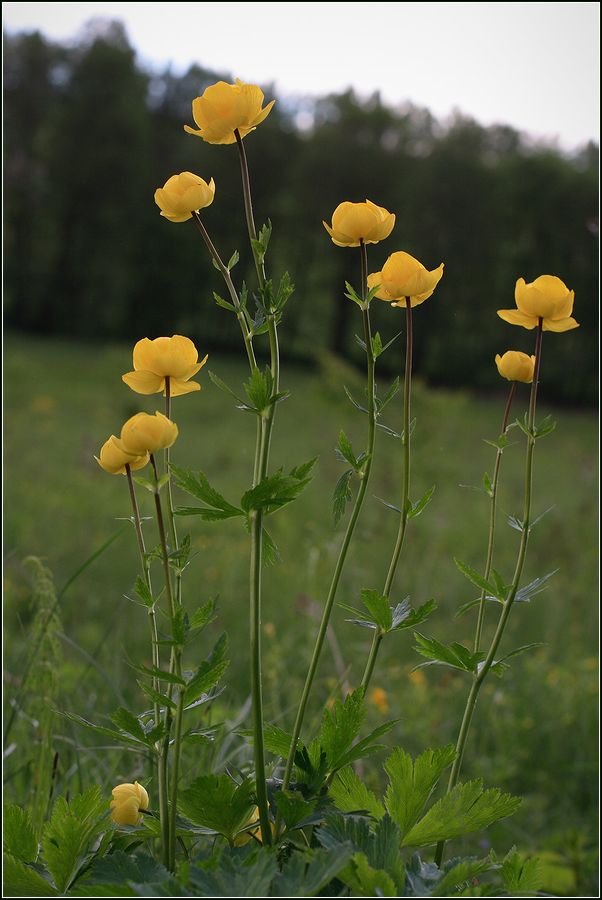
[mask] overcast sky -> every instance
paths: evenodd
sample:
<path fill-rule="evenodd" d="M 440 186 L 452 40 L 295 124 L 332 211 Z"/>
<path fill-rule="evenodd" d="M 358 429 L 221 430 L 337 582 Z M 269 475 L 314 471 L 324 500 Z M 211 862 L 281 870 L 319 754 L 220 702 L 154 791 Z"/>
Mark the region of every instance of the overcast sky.
<path fill-rule="evenodd" d="M 590 139 L 599 140 L 599 4 L 586 2 L 407 3 L 239 2 L 121 2 L 4 2 L 3 7 L 5 30 L 39 29 L 49 37 L 63 41 L 73 39 L 84 22 L 95 15 L 122 19 L 142 62 L 155 68 L 171 63 L 178 72 L 193 62 L 255 82 L 273 82 L 282 94 L 322 94 L 352 86 L 363 95 L 378 89 L 390 104 L 410 100 L 443 118 L 456 108 L 485 124 L 506 123 L 537 136 L 557 141 L 568 150 Z"/>

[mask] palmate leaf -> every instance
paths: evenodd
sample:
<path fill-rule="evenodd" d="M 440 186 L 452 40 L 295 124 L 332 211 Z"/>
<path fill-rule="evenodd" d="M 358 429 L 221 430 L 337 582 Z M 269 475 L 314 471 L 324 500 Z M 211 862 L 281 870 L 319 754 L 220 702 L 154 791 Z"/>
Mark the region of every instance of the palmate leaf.
<path fill-rule="evenodd" d="M 455 759 L 456 754 L 455 747 L 451 744 L 435 750 L 427 750 L 413 761 L 409 753 L 400 748 L 395 749 L 385 763 L 385 769 L 389 777 L 389 783 L 385 797 L 386 809 L 393 820 L 399 827 L 403 838 L 419 819 L 426 804 L 439 780 L 442 773 Z"/>
<path fill-rule="evenodd" d="M 207 521 L 215 521 L 244 515 L 243 511 L 229 503 L 221 494 L 210 485 L 204 473 L 200 470 L 196 474 L 191 470 L 171 464 L 170 469 L 175 476 L 176 485 L 197 499 L 205 503 L 207 507 L 183 507 L 175 511 L 179 515 L 198 515 Z"/>
<path fill-rule="evenodd" d="M 281 897 L 314 897 L 325 888 L 332 879 L 336 877 L 347 864 L 353 854 L 353 847 L 349 844 L 338 845 L 336 855 L 325 849 L 311 849 L 302 854 L 297 852 L 285 864 L 282 871 L 276 878 L 271 895 Z"/>
<path fill-rule="evenodd" d="M 38 853 L 38 843 L 28 810 L 11 803 L 4 803 L 4 850 L 9 852 L 25 863 L 35 861 Z"/>
<path fill-rule="evenodd" d="M 339 770 L 329 789 L 329 795 L 339 810 L 349 813 L 365 810 L 376 819 L 380 819 L 385 813 L 385 809 L 382 803 L 373 792 L 369 790 L 351 766 Z"/>
<path fill-rule="evenodd" d="M 511 896 L 519 896 L 523 897 L 535 894 L 541 889 L 543 882 L 543 872 L 540 860 L 536 858 L 526 859 L 513 848 L 506 856 L 501 865 L 501 873 L 507 893 Z"/>
<path fill-rule="evenodd" d="M 71 884 L 92 841 L 102 831 L 108 827 L 108 802 L 102 795 L 100 787 L 94 786 L 83 794 L 75 796 L 69 805 L 63 797 L 59 797 L 55 803 L 50 820 L 45 826 L 42 841 L 43 856 L 49 871 L 58 890 L 64 893 Z"/>
<path fill-rule="evenodd" d="M 454 562 L 459 570 L 467 579 L 490 595 L 496 597 L 501 600 L 504 600 L 504 593 L 500 594 L 497 585 L 486 579 L 478 572 L 470 566 L 464 563 L 455 557 Z"/>
<path fill-rule="evenodd" d="M 270 897 L 270 885 L 278 870 L 278 863 L 276 851 L 266 848 L 251 847 L 246 852 L 228 848 L 223 850 L 218 860 L 213 861 L 211 868 L 191 867 L 189 875 L 194 894 L 209 897 Z"/>
<path fill-rule="evenodd" d="M 336 699 L 331 709 L 324 710 L 319 734 L 309 747 L 317 746 L 325 753 L 329 771 L 335 771 L 339 766 L 339 760 L 343 759 L 358 734 L 365 715 L 363 700 L 364 689 L 360 688 L 346 696 L 344 701 Z"/>
<path fill-rule="evenodd" d="M 424 897 L 447 897 L 457 894 L 465 883 L 497 867 L 495 863 L 489 858 L 481 859 L 468 858 L 464 859 L 453 858 L 444 863 L 441 869 L 434 863 L 422 861 L 418 853 L 414 853 L 405 868 L 407 896 Z"/>
<path fill-rule="evenodd" d="M 394 608 L 392 614 L 392 630 L 396 630 L 410 628 L 414 627 L 427 619 L 437 607 L 436 601 L 432 599 L 423 604 L 416 609 L 411 608 L 408 597 Z"/>
<path fill-rule="evenodd" d="M 339 877 L 351 891 L 351 896 L 372 897 L 398 897 L 398 891 L 394 881 L 384 869 L 375 869 L 369 862 L 364 853 L 355 853 L 350 863 L 343 871 Z"/>
<path fill-rule="evenodd" d="M 78 725 L 98 734 L 140 749 L 147 746 L 147 737 L 143 742 L 128 735 L 120 731 L 103 726 L 95 724 L 76 714 L 57 710 L 58 714 Z"/>
<path fill-rule="evenodd" d="M 416 642 L 415 651 L 428 658 L 430 662 L 421 665 L 443 665 L 471 673 L 475 673 L 480 662 L 484 659 L 486 654 L 481 651 L 474 653 L 459 643 L 453 642 L 447 645 L 431 638 L 427 638 L 418 632 L 413 632 Z"/>
<path fill-rule="evenodd" d="M 336 856 L 340 847 L 350 844 L 355 852 L 363 855 L 367 864 L 366 875 L 369 868 L 375 872 L 384 871 L 400 890 L 403 885 L 403 866 L 399 851 L 401 833 L 398 827 L 386 813 L 376 824 L 373 832 L 366 821 L 356 817 L 329 817 L 324 826 L 317 830 L 316 834 L 321 844 Z M 338 876 L 355 891 L 359 888 L 356 880 L 357 872 L 352 865 Z"/>
<path fill-rule="evenodd" d="M 272 513 L 295 500 L 309 482 L 311 470 L 317 458 L 315 458 L 307 463 L 293 468 L 289 474 L 285 474 L 280 470 L 262 479 L 256 486 L 245 492 L 241 500 L 241 507 L 247 514 L 261 510 L 267 515 Z"/>
<path fill-rule="evenodd" d="M 224 658 L 228 647 L 227 636 L 224 632 L 219 638 L 209 656 L 201 664 L 193 675 L 187 680 L 184 692 L 184 704 L 188 708 L 214 687 L 219 681 L 229 665 L 229 660 Z"/>
<path fill-rule="evenodd" d="M 85 878 L 85 884 L 106 884 L 121 885 L 129 882 L 142 883 L 154 883 L 159 884 L 169 879 L 169 873 L 165 867 L 151 857 L 144 854 L 129 854 L 117 849 L 109 855 L 95 859 Z"/>
<path fill-rule="evenodd" d="M 457 785 L 429 809 L 425 816 L 405 835 L 402 841 L 402 846 L 425 846 L 458 837 L 487 827 L 496 821 L 512 814 L 517 810 L 521 802 L 520 798 L 501 793 L 497 788 L 484 790 L 482 781 L 478 780 Z"/>
<path fill-rule="evenodd" d="M 200 776 L 186 789 L 180 792 L 178 806 L 184 816 L 193 823 L 213 830 L 225 836 L 230 843 L 235 836 L 247 823 L 254 807 L 253 784 L 250 779 L 245 779 L 240 785 L 227 774 L 218 775 Z"/>
<path fill-rule="evenodd" d="M 58 891 L 36 870 L 6 851 L 3 858 L 3 895 L 10 897 L 55 897 L 59 895 Z"/>

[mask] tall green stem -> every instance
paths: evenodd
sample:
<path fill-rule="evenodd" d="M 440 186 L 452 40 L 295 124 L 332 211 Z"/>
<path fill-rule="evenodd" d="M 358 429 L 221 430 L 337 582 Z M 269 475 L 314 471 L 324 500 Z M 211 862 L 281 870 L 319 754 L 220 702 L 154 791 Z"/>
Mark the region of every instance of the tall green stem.
<path fill-rule="evenodd" d="M 255 510 L 250 517 L 251 543 L 250 574 L 250 643 L 254 757 L 256 780 L 257 803 L 263 844 L 269 846 L 272 842 L 272 833 L 269 819 L 267 789 L 265 778 L 265 754 L 264 750 L 261 660 L 261 578 L 263 531 L 263 514 L 261 510 Z M 244 205 L 248 232 L 260 290 L 263 296 L 266 280 L 263 261 L 259 256 L 256 245 L 257 235 L 253 214 L 251 190 L 248 166 L 243 142 L 239 132 L 235 131 L 240 160 Z M 275 404 L 271 404 L 265 414 L 261 416 L 261 436 L 257 438 L 254 474 L 254 486 L 267 475 L 272 430 L 275 414 Z M 280 368 L 276 316 L 270 309 L 266 315 L 270 347 L 270 362 L 274 395 L 279 391 Z"/>
<path fill-rule="evenodd" d="M 152 596 L 152 588 L 150 572 L 150 565 L 147 559 L 139 509 L 136 497 L 130 466 L 126 463 L 125 467 L 132 507 L 134 525 L 136 533 L 142 576 Z M 159 798 L 159 810 L 161 833 L 162 853 L 165 860 L 168 850 L 168 813 L 167 790 L 162 762 L 163 745 L 160 740 L 156 745 L 157 758 L 157 786 Z M 160 658 L 156 617 L 154 606 L 150 606 L 148 612 L 151 634 L 152 662 L 155 669 L 160 669 Z M 158 725 L 160 721 L 160 706 L 157 700 L 153 702 L 154 726 Z M 152 684 L 155 692 L 160 693 L 160 681 L 153 675 Z"/>
<path fill-rule="evenodd" d="M 536 338 L 534 376 L 531 389 L 528 418 L 523 516 L 521 538 L 512 582 L 507 593 L 494 635 L 486 657 L 474 677 L 467 700 L 456 744 L 456 757 L 451 771 L 447 790 L 448 794 L 455 786 L 460 773 L 466 744 L 475 707 L 480 689 L 494 662 L 519 585 L 522 574 L 527 548 L 530 526 L 533 466 L 533 460 L 535 441 L 534 426 L 541 357 L 543 319 L 539 318 Z M 445 842 L 440 842 L 436 847 L 435 862 L 440 866 L 443 856 Z"/>
<path fill-rule="evenodd" d="M 172 624 L 176 616 L 177 604 L 172 589 L 169 565 L 169 558 L 166 533 L 158 483 L 158 473 L 154 454 L 149 454 L 155 480 L 155 489 L 154 494 L 157 522 L 161 546 L 165 585 Z M 172 782 L 172 801 L 169 813 L 169 838 L 166 864 L 170 871 L 175 871 L 176 818 L 177 808 L 177 794 L 180 748 L 180 742 L 176 736 L 174 747 Z M 169 739 L 171 720 L 169 709 L 166 709 L 166 720 L 167 732 L 164 740 L 163 761 L 164 778 L 167 772 L 167 758 L 169 747 Z M 180 739 L 181 737 L 181 712 L 183 708 L 184 689 L 180 686 L 176 717 L 176 732 L 178 728 L 178 717 L 180 720 Z M 173 656 L 173 671 L 181 678 L 181 651 L 176 651 Z"/>
<path fill-rule="evenodd" d="M 410 481 L 410 420 L 411 384 L 413 353 L 413 322 L 410 298 L 406 296 L 406 349 L 404 383 L 404 396 L 403 431 L 402 439 L 403 449 L 403 476 L 401 509 L 399 527 L 383 591 L 384 597 L 389 598 L 393 582 L 405 537 L 408 517 L 408 508 Z M 383 633 L 377 626 L 375 630 L 369 655 L 362 681 L 362 686 L 366 691 L 371 679 L 382 639 Z"/>
<path fill-rule="evenodd" d="M 310 664 L 293 728 L 292 737 L 282 785 L 283 790 L 288 789 L 293 771 L 294 759 L 308 701 L 328 626 L 339 583 L 352 537 L 362 508 L 371 472 L 374 450 L 376 427 L 375 381 L 375 361 L 373 353 L 369 310 L 366 306 L 363 310 L 364 339 L 366 347 L 368 391 L 368 437 L 365 460 L 360 476 L 360 484 L 352 512 L 345 533 L 329 589 Z M 364 301 L 367 295 L 367 258 L 366 247 L 362 240 L 360 245 L 361 261 L 362 297 Z"/>
<path fill-rule="evenodd" d="M 486 562 L 484 573 L 484 579 L 488 580 L 491 570 L 493 558 L 495 535 L 497 498 L 501 460 L 503 453 L 503 447 L 498 447 L 495 462 L 491 485 L 490 521 Z M 474 645 L 474 653 L 479 651 L 486 601 L 487 591 L 483 589 L 480 598 Z M 512 382 L 505 408 L 500 435 L 505 435 L 507 427 L 510 410 L 516 390 L 517 382 Z"/>

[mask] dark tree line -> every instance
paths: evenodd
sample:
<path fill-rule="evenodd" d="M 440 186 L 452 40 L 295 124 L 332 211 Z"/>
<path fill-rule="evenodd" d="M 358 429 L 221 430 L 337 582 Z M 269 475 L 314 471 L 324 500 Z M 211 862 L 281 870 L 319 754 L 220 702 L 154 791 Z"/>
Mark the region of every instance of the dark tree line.
<path fill-rule="evenodd" d="M 459 115 L 443 127 L 428 111 L 409 105 L 393 110 L 376 95 L 363 101 L 350 91 L 311 103 L 312 127 L 297 128 L 299 108 L 278 102 L 265 124 L 247 139 L 258 220 L 270 217 L 274 227 L 269 266 L 276 276 L 289 269 L 297 288 L 288 308 L 283 337 L 284 350 L 300 360 L 310 360 L 320 351 L 355 357 L 355 306 L 342 298 L 344 279 L 357 281 L 357 254 L 333 247 L 321 224 L 342 199 L 371 199 L 397 213 L 397 226 L 387 243 L 370 249 L 371 268 L 379 269 L 389 253 L 405 248 L 430 267 L 446 262 L 445 276 L 435 297 L 424 310 L 417 333 L 416 364 L 422 376 L 434 383 L 488 388 L 499 383 L 492 356 L 511 347 L 531 352 L 532 334 L 500 323 L 494 310 L 513 306 L 514 283 L 519 275 L 530 281 L 541 273 L 559 274 L 576 292 L 575 314 L 582 328 L 550 339 L 546 367 L 546 395 L 574 403 L 591 403 L 597 392 L 597 192 L 598 148 L 592 143 L 571 158 L 530 142 L 508 126 L 485 127 Z M 204 349 L 240 349 L 237 325 L 211 298 L 222 287 L 191 222 L 176 226 L 161 219 L 153 201 L 153 191 L 175 172 L 190 170 L 217 182 L 216 200 L 202 215 L 224 257 L 239 249 L 238 279 L 253 279 L 242 214 L 237 154 L 230 148 L 214 147 L 184 133 L 182 125 L 191 122 L 191 102 L 209 83 L 226 76 L 194 66 L 184 76 L 143 70 L 119 23 L 91 22 L 76 47 L 52 44 L 37 33 L 5 37 L 5 316 L 9 327 L 86 339 L 134 339 L 179 331 L 196 336 Z M 384 304 L 374 303 L 376 324 L 389 337 L 403 325 Z"/>

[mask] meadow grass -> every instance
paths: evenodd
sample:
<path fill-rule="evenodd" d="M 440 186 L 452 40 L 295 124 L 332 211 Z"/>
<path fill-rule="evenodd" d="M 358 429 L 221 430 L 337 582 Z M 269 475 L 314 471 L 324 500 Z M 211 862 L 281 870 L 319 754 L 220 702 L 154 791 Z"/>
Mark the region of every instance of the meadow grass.
<path fill-rule="evenodd" d="M 76 580 L 61 604 L 64 661 L 61 704 L 97 721 L 124 701 L 140 712 L 144 703 L 124 658 L 151 661 L 144 609 L 128 600 L 138 568 L 133 530 L 118 518 L 130 515 L 126 480 L 105 474 L 92 459 L 106 438 L 136 411 L 162 409 L 162 398 L 134 395 L 119 379 L 131 366 L 131 348 L 125 345 L 90 345 L 9 335 L 5 342 L 5 604 L 7 696 L 18 689 L 31 626 L 30 587 L 21 560 L 31 553 L 42 557 L 53 570 L 59 589 L 76 568 L 119 527 L 124 530 L 107 551 Z M 537 640 L 544 645 L 517 660 L 502 680 L 492 677 L 482 693 L 463 773 L 525 796 L 520 813 L 491 830 L 504 847 L 516 843 L 553 849 L 569 827 L 586 836 L 595 823 L 597 555 L 597 427 L 591 412 L 546 408 L 545 353 L 553 353 L 553 334 L 544 350 L 540 416 L 553 412 L 558 429 L 536 445 L 534 515 L 553 507 L 532 532 L 523 581 L 559 569 L 544 593 L 514 608 L 502 650 Z M 289 467 L 318 455 L 315 477 L 299 501 L 267 521 L 283 558 L 265 574 L 263 625 L 266 717 L 290 728 L 344 526 L 332 527 L 331 496 L 342 467 L 332 451 L 342 427 L 359 453 L 365 442 L 366 420 L 346 399 L 343 383 L 361 400 L 363 375 L 333 357 L 322 356 L 311 371 L 284 367 L 282 385 L 292 396 L 278 406 L 271 465 Z M 442 640 L 473 640 L 475 613 L 454 619 L 458 606 L 478 594 L 453 565 L 454 556 L 482 570 L 490 506 L 480 487 L 484 470 L 491 470 L 495 451 L 482 440 L 497 438 L 506 392 L 489 397 L 426 388 L 416 379 L 413 398 L 414 431 L 411 499 L 416 500 L 434 483 L 437 488 L 429 506 L 410 526 L 391 600 L 397 602 L 409 595 L 415 605 L 435 597 L 439 609 L 420 630 Z M 232 664 L 214 717 L 232 720 L 248 699 L 247 619 L 248 533 L 235 521 L 212 524 L 192 518 L 180 521 L 180 533 L 190 532 L 195 555 L 184 579 L 184 603 L 192 610 L 210 596 L 219 595 L 219 619 L 212 633 L 229 632 Z M 385 689 L 388 717 L 401 719 L 388 739 L 413 752 L 454 740 L 468 685 L 461 677 L 436 667 L 411 671 L 422 660 L 412 649 L 411 635 L 403 631 L 384 640 L 371 686 Z M 202 392 L 174 401 L 174 416 L 181 430 L 171 458 L 178 464 L 203 470 L 213 485 L 235 503 L 251 483 L 255 422 L 201 372 Z M 398 504 L 401 484 L 401 444 L 379 431 L 372 482 L 336 599 L 357 606 L 361 587 L 382 588 L 398 520 L 376 497 Z M 323 655 L 305 732 L 310 733 L 325 702 L 345 684 L 359 685 L 371 634 L 344 621 L 350 615 L 337 607 L 333 616 L 333 637 Z M 503 521 L 508 514 L 521 515 L 525 437 L 515 428 L 503 464 L 496 566 L 509 581 L 520 536 Z M 105 758 L 88 738 L 59 723 L 62 740 L 77 751 L 63 777 L 83 784 L 119 773 L 130 778 L 127 753 Z M 248 373 L 244 361 L 212 356 L 207 366 L 238 392 Z M 401 395 L 388 406 L 385 422 L 400 428 Z M 239 762 L 244 756 L 245 742 L 233 734 L 228 745 Z M 17 797 L 23 777 L 8 762 L 11 789 Z M 139 490 L 143 516 L 152 516 L 152 497 Z M 198 775 L 200 760 L 188 751 L 185 770 Z M 515 413 L 523 414 L 529 394 L 519 390 Z M 379 766 L 367 763 L 366 778 L 379 782 Z M 369 719 L 378 725 L 383 713 L 370 703 Z M 149 546 L 155 543 L 152 521 L 145 525 Z M 26 741 L 27 725 L 24 719 L 17 734 Z M 199 658 L 211 649 L 205 635 Z M 176 492 L 176 502 L 187 505 L 190 499 Z M 402 367 L 401 346 L 391 348 Z M 491 634 L 493 609 L 484 625 Z"/>

